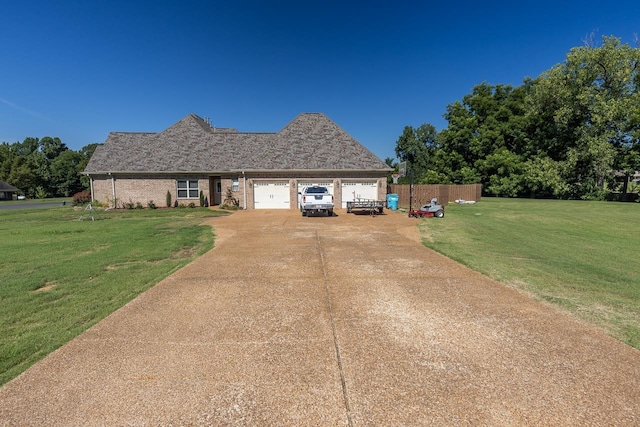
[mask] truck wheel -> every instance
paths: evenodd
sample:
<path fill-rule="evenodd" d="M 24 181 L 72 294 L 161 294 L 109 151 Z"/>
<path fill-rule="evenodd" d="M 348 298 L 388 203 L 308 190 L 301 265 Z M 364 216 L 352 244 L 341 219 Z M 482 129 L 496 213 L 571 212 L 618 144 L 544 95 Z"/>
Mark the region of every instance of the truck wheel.
<path fill-rule="evenodd" d="M 328 213 L 327 213 L 329 217 L 333 217 L 334 215 L 334 214 L 333 210 L 329 210 Z"/>
<path fill-rule="evenodd" d="M 305 216 L 306 218 L 307 214 L 305 210 L 301 210 L 301 214 L 304 218 Z"/>
<path fill-rule="evenodd" d="M 435 217 L 439 218 L 443 218 L 444 216 L 444 210 L 440 209 L 441 210 L 436 211 L 434 215 Z"/>

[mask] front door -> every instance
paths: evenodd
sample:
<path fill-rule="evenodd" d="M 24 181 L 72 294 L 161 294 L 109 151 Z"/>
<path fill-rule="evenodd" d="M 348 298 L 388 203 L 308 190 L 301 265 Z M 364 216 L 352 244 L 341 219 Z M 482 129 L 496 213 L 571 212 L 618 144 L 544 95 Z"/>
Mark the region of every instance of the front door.
<path fill-rule="evenodd" d="M 211 185 L 213 197 L 212 204 L 215 205 L 220 205 L 222 202 L 222 196 L 221 179 L 218 177 L 214 177 L 212 180 L 212 187 Z"/>

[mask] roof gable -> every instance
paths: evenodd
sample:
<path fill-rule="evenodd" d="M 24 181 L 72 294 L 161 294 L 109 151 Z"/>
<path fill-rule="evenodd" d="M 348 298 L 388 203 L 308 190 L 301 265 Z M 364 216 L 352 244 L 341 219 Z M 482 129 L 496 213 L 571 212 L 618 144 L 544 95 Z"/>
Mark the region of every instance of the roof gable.
<path fill-rule="evenodd" d="M 16 192 L 20 191 L 19 189 L 11 185 L 6 182 L 2 181 L 0 181 L 0 191 L 9 192 Z"/>
<path fill-rule="evenodd" d="M 190 114 L 178 122 L 158 134 L 158 137 L 166 139 L 202 139 L 213 133 L 213 129 L 201 118 L 194 114 Z"/>
<path fill-rule="evenodd" d="M 103 145 L 97 147 L 84 173 L 129 172 L 192 172 L 259 171 L 314 170 L 387 171 L 389 167 L 322 113 L 302 113 L 277 133 L 251 133 L 239 132 L 234 129 L 215 128 L 193 113 L 159 133 L 134 133 L 112 132 Z"/>
<path fill-rule="evenodd" d="M 280 147 L 286 156 L 287 168 L 293 168 L 297 167 L 291 162 L 301 162 L 306 164 L 309 169 L 326 169 L 369 170 L 373 169 L 380 170 L 385 170 L 389 167 L 334 122 L 325 115 L 320 113 L 303 113 L 298 116 L 276 135 L 275 144 Z"/>

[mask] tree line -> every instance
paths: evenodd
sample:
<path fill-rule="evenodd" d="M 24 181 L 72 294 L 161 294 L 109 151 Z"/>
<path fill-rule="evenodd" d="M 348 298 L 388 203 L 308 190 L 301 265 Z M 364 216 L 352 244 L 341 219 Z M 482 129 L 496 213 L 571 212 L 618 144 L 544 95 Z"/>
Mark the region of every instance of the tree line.
<path fill-rule="evenodd" d="M 521 86 L 480 84 L 460 100 L 448 105 L 444 115 L 449 127 L 438 132 L 433 125 L 426 123 L 416 128 L 406 126 L 397 141 L 395 150 L 398 160 L 408 162 L 414 183 L 462 184 L 481 183 L 485 194 L 508 197 L 529 196 L 600 200 L 616 190 L 626 195 L 629 179 L 640 167 L 640 45 L 633 47 L 612 36 L 602 38 L 602 44 L 595 45 L 592 39 L 585 41 L 585 45 L 571 49 L 564 62 L 556 65 L 535 79 L 526 78 Z M 393 166 L 393 159 L 386 159 L 387 163 Z"/>
<path fill-rule="evenodd" d="M 88 178 L 81 174 L 98 144 L 90 144 L 77 151 L 69 149 L 59 138 L 46 136 L 42 138 L 26 137 L 23 142 L 8 143 L 3 141 L 0 145 L 0 180 L 8 183 L 19 189 L 22 194 L 29 198 L 68 197 L 76 193 L 87 190 L 90 186 Z"/>

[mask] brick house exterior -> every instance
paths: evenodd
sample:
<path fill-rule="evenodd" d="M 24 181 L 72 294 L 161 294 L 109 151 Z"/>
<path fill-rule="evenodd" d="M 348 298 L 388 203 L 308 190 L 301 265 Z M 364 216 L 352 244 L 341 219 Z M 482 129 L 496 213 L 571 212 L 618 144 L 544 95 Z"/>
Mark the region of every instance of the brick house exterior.
<path fill-rule="evenodd" d="M 84 172 L 90 178 L 92 199 L 114 207 L 129 202 L 146 204 L 150 201 L 161 207 L 166 205 L 166 193 L 170 192 L 172 203 L 176 201 L 180 204 L 199 203 L 199 192 L 203 193 L 211 205 L 223 204 L 229 191 L 239 207 L 247 209 L 274 208 L 297 209 L 297 194 L 301 187 L 313 184 L 328 185 L 334 195 L 336 208 L 364 193 L 370 198 L 384 200 L 386 192 L 386 178 L 390 168 L 322 113 L 302 113 L 277 133 L 244 133 L 233 129 L 212 127 L 204 120 L 192 113 L 161 133 L 143 133 L 111 132 L 104 144 L 97 147 Z"/>

